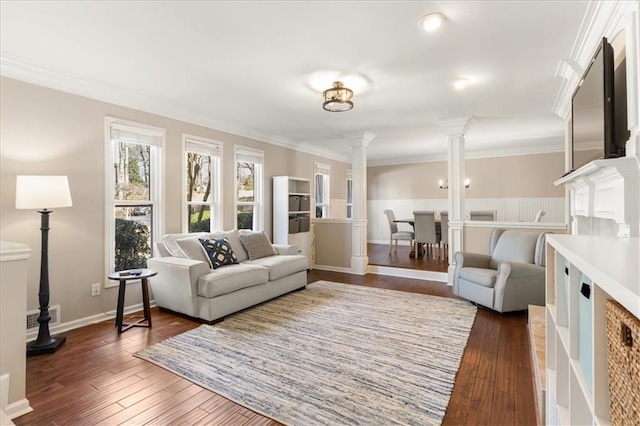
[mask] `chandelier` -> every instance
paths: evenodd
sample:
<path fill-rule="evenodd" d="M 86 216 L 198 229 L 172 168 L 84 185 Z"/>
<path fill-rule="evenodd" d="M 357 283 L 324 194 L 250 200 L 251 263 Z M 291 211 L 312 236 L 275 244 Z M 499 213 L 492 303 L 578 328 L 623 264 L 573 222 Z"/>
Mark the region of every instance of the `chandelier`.
<path fill-rule="evenodd" d="M 323 96 L 324 102 L 323 107 L 326 111 L 335 112 L 342 112 L 350 110 L 353 108 L 353 103 L 350 101 L 353 96 L 353 91 L 345 87 L 341 81 L 337 81 L 333 83 L 333 87 L 324 91 Z"/>

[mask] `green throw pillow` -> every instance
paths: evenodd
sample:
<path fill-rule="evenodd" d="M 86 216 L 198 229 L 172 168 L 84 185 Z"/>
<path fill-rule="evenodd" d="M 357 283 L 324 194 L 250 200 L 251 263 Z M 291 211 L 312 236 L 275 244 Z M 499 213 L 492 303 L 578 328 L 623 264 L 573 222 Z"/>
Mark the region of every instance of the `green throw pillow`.
<path fill-rule="evenodd" d="M 216 269 L 223 266 L 238 263 L 237 256 L 233 251 L 231 245 L 226 237 L 221 239 L 199 239 L 206 253 L 212 269 Z"/>

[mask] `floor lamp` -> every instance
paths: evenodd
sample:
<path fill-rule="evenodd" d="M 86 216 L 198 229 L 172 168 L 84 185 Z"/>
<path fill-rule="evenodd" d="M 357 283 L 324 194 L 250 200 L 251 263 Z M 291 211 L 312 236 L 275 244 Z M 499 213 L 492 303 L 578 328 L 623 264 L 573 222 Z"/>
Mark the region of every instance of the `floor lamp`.
<path fill-rule="evenodd" d="M 41 266 L 40 270 L 39 295 L 40 314 L 37 319 L 39 326 L 37 339 L 27 345 L 27 356 L 53 353 L 66 341 L 65 337 L 52 337 L 49 330 L 49 323 L 51 319 L 49 312 L 49 302 L 50 296 L 48 266 L 48 240 L 50 208 L 70 207 L 72 203 L 67 176 L 17 176 L 16 183 L 16 209 L 42 209 L 38 211 L 41 215 L 41 233 L 42 237 L 41 248 Z"/>

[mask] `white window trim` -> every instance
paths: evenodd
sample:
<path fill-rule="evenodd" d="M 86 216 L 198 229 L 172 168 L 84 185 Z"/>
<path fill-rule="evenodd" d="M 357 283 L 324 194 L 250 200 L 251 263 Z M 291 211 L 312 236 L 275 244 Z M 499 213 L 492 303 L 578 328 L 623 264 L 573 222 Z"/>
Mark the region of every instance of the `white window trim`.
<path fill-rule="evenodd" d="M 213 231 L 222 229 L 222 203 L 223 197 L 222 172 L 223 144 L 214 140 L 183 133 L 182 137 L 182 228 L 184 233 L 188 233 L 188 204 L 186 200 L 187 184 L 186 176 L 187 140 L 192 140 L 196 142 L 213 145 L 219 150 L 219 154 L 216 167 L 212 179 L 212 186 L 215 190 L 212 189 L 212 195 L 210 204 L 211 215 L 216 219 L 210 222 L 210 229 Z"/>
<path fill-rule="evenodd" d="M 264 166 L 265 168 L 265 155 L 264 151 L 240 145 L 234 145 L 234 193 L 233 197 L 234 201 L 234 228 L 238 228 L 237 217 L 238 205 L 244 205 L 255 204 L 257 207 L 254 212 L 254 231 L 260 231 L 264 230 L 264 223 L 265 209 L 264 205 L 265 177 Z M 249 155 L 254 155 L 261 158 L 262 162 L 255 164 L 260 164 L 259 172 L 256 181 L 254 181 L 254 186 L 257 181 L 259 183 L 258 188 L 254 188 L 254 195 L 255 201 L 252 203 L 238 203 L 237 195 L 238 193 L 237 171 L 238 155 L 240 153 L 245 153 Z"/>
<path fill-rule="evenodd" d="M 316 162 L 314 164 L 314 173 L 313 177 L 314 185 L 314 204 L 313 217 L 315 217 L 316 211 L 318 206 L 321 206 L 323 208 L 323 212 L 326 212 L 326 217 L 324 213 L 322 218 L 328 218 L 330 214 L 330 165 Z M 326 183 L 325 193 L 326 197 L 326 203 L 318 203 L 318 200 L 315 199 L 315 194 L 317 194 L 317 184 L 316 175 L 320 174 L 327 177 L 323 179 Z"/>
<path fill-rule="evenodd" d="M 115 268 L 115 260 L 113 256 L 115 249 L 115 242 L 113 236 L 115 232 L 115 226 L 113 190 L 114 186 L 113 165 L 113 149 L 111 141 L 111 129 L 113 125 L 118 125 L 133 128 L 141 133 L 160 137 L 161 142 L 158 151 L 152 161 L 160 166 L 152 169 L 152 181 L 159 183 L 154 188 L 152 184 L 150 198 L 158 201 L 154 204 L 157 206 L 153 214 L 153 234 L 151 238 L 151 255 L 154 256 L 155 242 L 160 241 L 165 229 L 164 215 L 165 209 L 165 157 L 164 153 L 166 137 L 166 130 L 162 128 L 112 117 L 105 116 L 105 171 L 105 227 L 104 231 L 105 239 L 105 272 L 102 276 L 106 276 Z M 103 288 L 117 287 L 118 283 L 114 281 L 106 280 Z M 131 280 L 127 283 L 138 281 Z"/>

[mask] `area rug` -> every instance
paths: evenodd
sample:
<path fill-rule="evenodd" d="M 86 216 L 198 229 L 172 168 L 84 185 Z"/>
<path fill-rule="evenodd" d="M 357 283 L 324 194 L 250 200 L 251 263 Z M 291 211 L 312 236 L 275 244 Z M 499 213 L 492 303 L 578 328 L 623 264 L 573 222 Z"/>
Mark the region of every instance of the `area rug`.
<path fill-rule="evenodd" d="M 434 425 L 442 422 L 461 360 L 476 313 L 476 308 L 464 301 L 397 291 L 319 281 L 298 292 L 292 293 L 236 314 L 213 326 L 203 325 L 134 354 L 255 411 L 287 425 L 370 425 L 395 424 Z"/>

